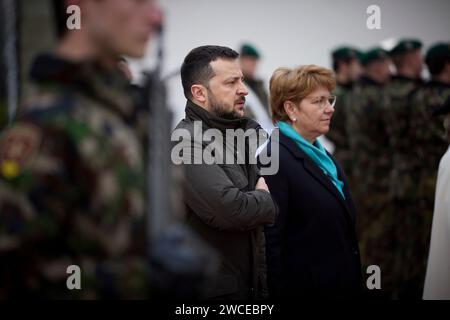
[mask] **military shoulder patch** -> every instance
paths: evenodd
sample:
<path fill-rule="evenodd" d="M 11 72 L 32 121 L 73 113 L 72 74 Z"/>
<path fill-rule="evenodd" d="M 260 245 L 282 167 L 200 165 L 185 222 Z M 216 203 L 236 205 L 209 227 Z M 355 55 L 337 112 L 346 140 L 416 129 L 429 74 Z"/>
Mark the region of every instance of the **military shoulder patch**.
<path fill-rule="evenodd" d="M 27 167 L 38 151 L 41 140 L 41 132 L 39 128 L 29 123 L 21 123 L 4 131 L 0 138 L 0 175 L 7 179 L 12 179 L 18 176 L 23 169 Z"/>

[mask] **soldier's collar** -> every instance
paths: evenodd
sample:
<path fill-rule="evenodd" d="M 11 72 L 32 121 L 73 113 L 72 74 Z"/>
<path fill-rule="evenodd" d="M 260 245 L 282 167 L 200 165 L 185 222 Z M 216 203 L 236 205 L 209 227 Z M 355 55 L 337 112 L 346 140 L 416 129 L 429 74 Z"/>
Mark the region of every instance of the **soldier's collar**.
<path fill-rule="evenodd" d="M 126 94 L 129 83 L 125 77 L 119 70 L 109 70 L 103 67 L 98 63 L 89 60 L 77 62 L 69 61 L 54 54 L 47 53 L 38 56 L 32 65 L 30 75 L 32 80 L 38 83 L 49 83 L 64 86 L 71 86 L 86 93 L 94 98 L 102 101 L 125 117 L 130 117 L 133 113 L 134 105 L 130 96 Z"/>
<path fill-rule="evenodd" d="M 338 82 L 337 84 L 342 87 L 346 89 L 352 89 L 354 85 L 354 82 L 350 81 L 348 82 Z"/>
<path fill-rule="evenodd" d="M 381 87 L 385 85 L 383 84 L 378 82 L 366 76 L 362 76 L 360 79 L 360 83 L 364 85 L 375 85 Z"/>
<path fill-rule="evenodd" d="M 426 85 L 431 87 L 435 87 L 450 88 L 450 84 L 446 83 L 436 80 L 430 80 L 430 81 L 426 83 Z"/>
<path fill-rule="evenodd" d="M 419 84 L 423 82 L 420 78 L 413 78 L 402 75 L 394 75 L 392 78 L 392 80 L 396 80 L 412 82 L 419 83 Z"/>

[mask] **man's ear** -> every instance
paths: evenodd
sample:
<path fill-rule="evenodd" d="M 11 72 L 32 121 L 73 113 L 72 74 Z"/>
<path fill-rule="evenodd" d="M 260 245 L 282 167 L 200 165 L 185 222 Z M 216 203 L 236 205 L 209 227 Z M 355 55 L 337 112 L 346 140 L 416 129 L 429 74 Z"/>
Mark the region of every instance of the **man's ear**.
<path fill-rule="evenodd" d="M 192 85 L 191 88 L 191 94 L 194 100 L 196 100 L 201 103 L 206 103 L 207 99 L 207 92 L 206 88 L 202 85 Z"/>

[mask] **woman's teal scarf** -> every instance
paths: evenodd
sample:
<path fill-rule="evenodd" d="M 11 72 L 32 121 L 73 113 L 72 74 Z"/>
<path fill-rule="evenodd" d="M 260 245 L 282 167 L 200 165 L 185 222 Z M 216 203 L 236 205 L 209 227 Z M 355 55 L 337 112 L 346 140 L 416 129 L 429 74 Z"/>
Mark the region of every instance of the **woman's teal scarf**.
<path fill-rule="evenodd" d="M 314 144 L 309 143 L 308 141 L 303 138 L 300 134 L 296 132 L 292 126 L 285 122 L 279 121 L 277 124 L 281 133 L 285 135 L 295 141 L 299 148 L 305 152 L 310 158 L 324 173 L 331 181 L 335 186 L 345 200 L 345 196 L 343 192 L 343 188 L 344 184 L 341 180 L 339 180 L 336 166 L 332 160 L 328 155 L 323 147 L 317 139 L 315 140 Z"/>

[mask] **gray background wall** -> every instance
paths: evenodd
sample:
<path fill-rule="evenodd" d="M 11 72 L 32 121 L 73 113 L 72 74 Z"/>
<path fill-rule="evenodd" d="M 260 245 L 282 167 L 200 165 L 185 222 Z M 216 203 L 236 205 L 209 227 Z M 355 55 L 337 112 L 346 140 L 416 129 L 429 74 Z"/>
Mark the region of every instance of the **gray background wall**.
<path fill-rule="evenodd" d="M 164 69 L 166 73 L 178 69 L 185 55 L 194 47 L 206 44 L 218 44 L 238 48 L 242 42 L 248 41 L 254 44 L 263 54 L 258 74 L 267 82 L 274 70 L 280 66 L 292 66 L 311 63 L 331 67 L 329 52 L 338 45 L 347 44 L 366 49 L 383 41 L 400 37 L 416 37 L 422 40 L 426 46 L 437 41 L 450 40 L 450 1 L 442 0 L 292 0 L 160 0 L 161 5 L 165 11 L 165 36 L 166 60 Z M 178 120 L 182 117 L 185 102 L 182 92 L 179 78 L 174 78 L 169 82 L 170 102 Z M 377 4 L 381 10 L 381 30 L 369 30 L 366 26 L 367 15 L 366 10 L 370 4 Z M 137 72 L 143 66 L 152 64 L 150 56 L 146 61 L 133 65 L 133 71 Z"/>
<path fill-rule="evenodd" d="M 443 40 L 450 41 L 450 1 L 446 0 L 245 0 L 158 0 L 165 13 L 165 32 L 164 43 L 166 55 L 164 66 L 164 75 L 178 70 L 185 55 L 194 47 L 206 44 L 217 44 L 229 46 L 237 49 L 242 42 L 247 41 L 253 43 L 263 54 L 258 74 L 267 82 L 275 69 L 280 66 L 292 66 L 311 63 L 331 67 L 329 53 L 334 47 L 344 44 L 354 45 L 362 49 L 367 49 L 384 41 L 401 37 L 416 37 L 422 40 L 426 47 L 432 43 Z M 19 8 L 22 19 L 20 31 L 21 41 L 21 71 L 22 87 L 26 93 L 27 86 L 23 83 L 27 76 L 29 62 L 36 52 L 49 49 L 54 43 L 53 27 L 50 21 L 49 0 L 21 0 Z M 183 115 L 185 100 L 183 96 L 179 77 L 174 77 L 168 82 L 169 92 L 169 102 L 175 114 L 174 122 L 178 121 Z M 366 10 L 370 4 L 377 4 L 381 10 L 381 30 L 369 30 L 366 26 L 367 15 Z M 146 59 L 130 62 L 133 72 L 139 80 L 140 71 L 153 65 L 154 61 L 154 45 L 151 44 Z"/>

